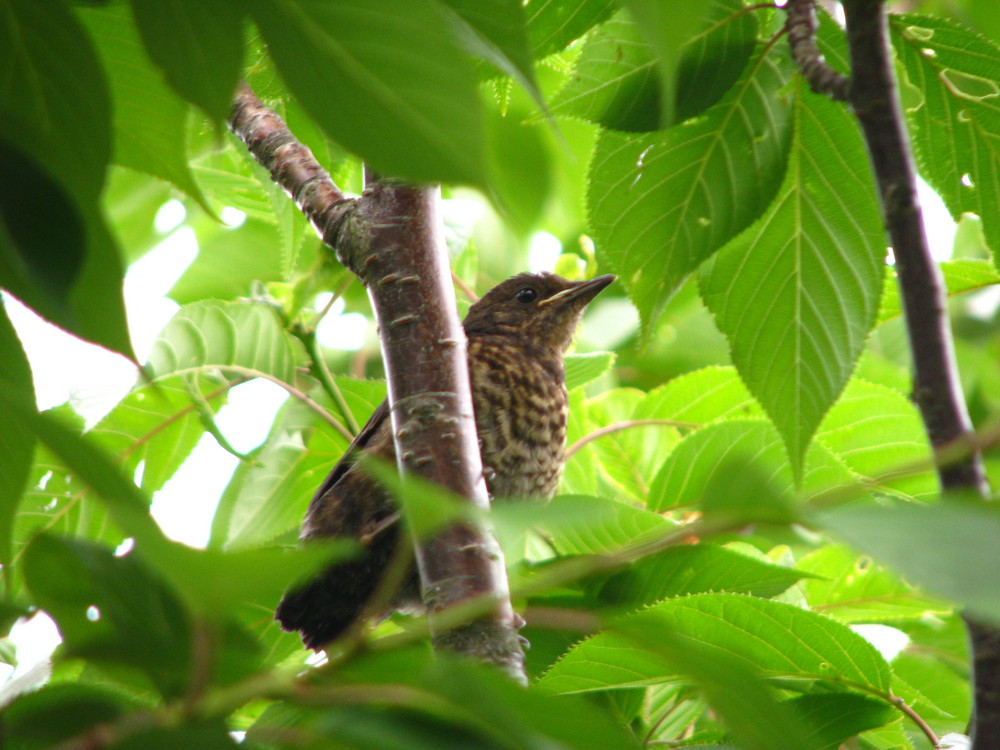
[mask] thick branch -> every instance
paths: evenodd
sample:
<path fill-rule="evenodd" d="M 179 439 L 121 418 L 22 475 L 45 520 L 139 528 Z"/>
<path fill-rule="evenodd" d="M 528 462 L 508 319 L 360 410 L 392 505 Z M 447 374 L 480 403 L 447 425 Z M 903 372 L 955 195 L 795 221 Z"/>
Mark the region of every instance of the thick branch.
<path fill-rule="evenodd" d="M 485 509 L 489 503 L 483 475 L 469 381 L 465 335 L 458 318 L 438 207 L 440 191 L 435 187 L 418 187 L 387 179 L 369 179 L 364 194 L 358 199 L 345 198 L 307 148 L 297 142 L 284 123 L 244 85 L 238 90 L 230 125 L 258 161 L 294 199 L 323 239 L 366 286 L 379 326 L 389 388 L 389 400 L 397 458 L 401 471 L 412 471 Z M 495 663 L 517 679 L 524 680 L 524 661 L 508 590 L 502 554 L 495 540 L 484 529 L 461 523 L 429 540 L 417 541 L 417 559 L 435 645 Z M 485 596 L 496 603 L 486 617 L 459 628 L 437 632 L 436 615 L 453 604 Z"/>
<path fill-rule="evenodd" d="M 883 0 L 844 0 L 852 70 L 848 99 L 862 127 L 877 182 L 884 219 L 893 249 L 913 361 L 915 399 L 931 442 L 937 451 L 957 440 L 969 440 L 972 429 L 959 383 L 947 313 L 945 290 L 924 231 L 911 152 L 895 80 Z M 1000 633 L 966 616 L 972 643 L 975 696 L 975 709 L 972 730 L 974 750 L 1000 747 Z M 987 500 L 991 495 L 979 452 L 973 451 L 957 460 L 945 461 L 937 454 L 938 473 L 944 490 L 965 490 Z"/>

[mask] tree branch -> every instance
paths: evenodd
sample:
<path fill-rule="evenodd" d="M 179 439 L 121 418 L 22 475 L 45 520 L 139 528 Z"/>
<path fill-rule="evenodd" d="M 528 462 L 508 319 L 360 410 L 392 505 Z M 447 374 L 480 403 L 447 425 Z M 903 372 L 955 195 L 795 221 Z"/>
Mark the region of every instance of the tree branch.
<path fill-rule="evenodd" d="M 474 420 L 464 332 L 458 319 L 439 211 L 439 190 L 435 187 L 420 187 L 366 173 L 366 189 L 359 199 L 346 198 L 311 154 L 245 84 L 238 89 L 230 125 L 252 153 L 294 200 L 341 262 L 361 279 L 368 292 L 377 321 L 389 387 L 389 403 L 399 468 L 426 477 L 483 509 L 489 508 Z M 417 559 L 434 645 L 494 663 L 524 682 L 524 658 L 511 605 L 502 553 L 492 535 L 477 526 L 461 522 L 428 540 L 415 540 Z M 469 599 L 487 597 L 493 604 L 486 616 L 457 628 L 438 627 L 440 612 Z"/>
<path fill-rule="evenodd" d="M 843 0 L 852 71 L 844 92 L 862 128 L 877 184 L 884 220 L 894 254 L 913 363 L 913 395 L 935 453 L 936 468 L 944 490 L 971 492 L 986 501 L 991 496 L 979 451 L 972 451 L 959 460 L 944 461 L 941 454 L 956 441 L 967 442 L 972 438 L 972 426 L 960 387 L 947 313 L 945 288 L 927 242 L 916 185 L 916 175 L 893 69 L 884 0 Z M 1000 632 L 966 615 L 972 645 L 975 699 L 971 730 L 974 750 L 1000 747 Z M 807 80 L 814 74 L 815 61 L 803 60 L 797 49 L 815 50 L 815 21 L 800 20 L 814 13 L 813 0 L 789 0 L 789 36 L 806 35 L 806 40 L 793 41 L 793 56 Z"/>

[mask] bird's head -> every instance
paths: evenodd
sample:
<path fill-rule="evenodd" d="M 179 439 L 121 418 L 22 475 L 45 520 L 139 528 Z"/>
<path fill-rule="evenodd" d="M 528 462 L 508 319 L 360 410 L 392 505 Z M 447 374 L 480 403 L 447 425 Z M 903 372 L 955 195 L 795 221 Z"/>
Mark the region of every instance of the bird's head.
<path fill-rule="evenodd" d="M 543 272 L 537 274 L 523 273 L 506 280 L 489 291 L 470 308 L 464 322 L 467 335 L 492 335 L 513 336 L 540 347 L 549 348 L 561 353 L 568 347 L 584 310 L 589 302 L 617 277 L 610 274 L 583 281 L 570 281 L 554 274 Z"/>

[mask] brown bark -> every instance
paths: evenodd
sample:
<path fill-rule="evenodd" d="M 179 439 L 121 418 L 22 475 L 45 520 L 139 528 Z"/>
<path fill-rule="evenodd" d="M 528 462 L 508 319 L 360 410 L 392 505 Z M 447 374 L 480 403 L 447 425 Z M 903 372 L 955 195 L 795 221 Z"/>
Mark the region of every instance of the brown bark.
<path fill-rule="evenodd" d="M 284 123 L 243 84 L 237 93 L 230 125 L 252 153 L 294 200 L 341 262 L 360 278 L 368 292 L 378 325 L 389 387 L 389 401 L 399 468 L 435 482 L 482 509 L 489 506 L 479 451 L 469 384 L 465 335 L 458 319 L 440 218 L 438 189 L 367 175 L 365 193 L 355 200 L 344 196 L 306 147 L 297 142 Z M 461 522 L 428 540 L 415 540 L 417 560 L 435 646 L 495 663 L 518 680 L 524 681 L 524 658 L 509 595 L 502 553 L 489 532 L 475 525 Z M 474 599 L 491 601 L 490 612 L 473 622 L 452 628 L 438 627 L 438 615 L 448 607 Z"/>

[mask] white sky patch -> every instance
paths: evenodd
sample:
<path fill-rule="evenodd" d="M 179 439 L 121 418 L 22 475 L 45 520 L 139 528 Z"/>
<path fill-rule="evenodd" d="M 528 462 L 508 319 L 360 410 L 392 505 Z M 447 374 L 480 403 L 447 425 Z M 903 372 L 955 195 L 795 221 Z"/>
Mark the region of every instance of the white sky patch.
<path fill-rule="evenodd" d="M 154 219 L 154 227 L 160 234 L 166 234 L 179 226 L 186 219 L 187 213 L 183 203 L 178 200 L 174 199 L 168 201 L 159 208 Z"/>
<path fill-rule="evenodd" d="M 875 647 L 886 661 L 892 661 L 910 642 L 909 636 L 902 631 L 889 626 L 878 624 L 858 624 L 849 626 L 856 633 L 861 636 Z"/>
<path fill-rule="evenodd" d="M 532 235 L 529 245 L 529 270 L 534 273 L 553 270 L 559 257 L 562 253 L 562 244 L 556 236 L 548 232 L 540 231 Z"/>
<path fill-rule="evenodd" d="M 923 211 L 925 230 L 932 255 L 938 261 L 948 260 L 952 257 L 955 235 L 957 227 L 940 196 L 922 179 L 918 177 L 918 194 Z"/>
<path fill-rule="evenodd" d="M 220 217 L 225 224 L 230 228 L 238 228 L 246 221 L 247 213 L 233 207 L 224 207 L 220 213 Z"/>
<path fill-rule="evenodd" d="M 237 457 L 223 449 L 212 435 L 205 433 L 184 464 L 153 498 L 151 513 L 166 535 L 175 540 L 196 547 L 206 547 L 210 536 L 211 525 L 219 500 L 239 462 Z M 230 390 L 228 402 L 216 415 L 216 424 L 235 450 L 245 454 L 263 442 L 278 410 L 288 397 L 287 392 L 275 384 L 258 379 L 240 385 Z"/>

